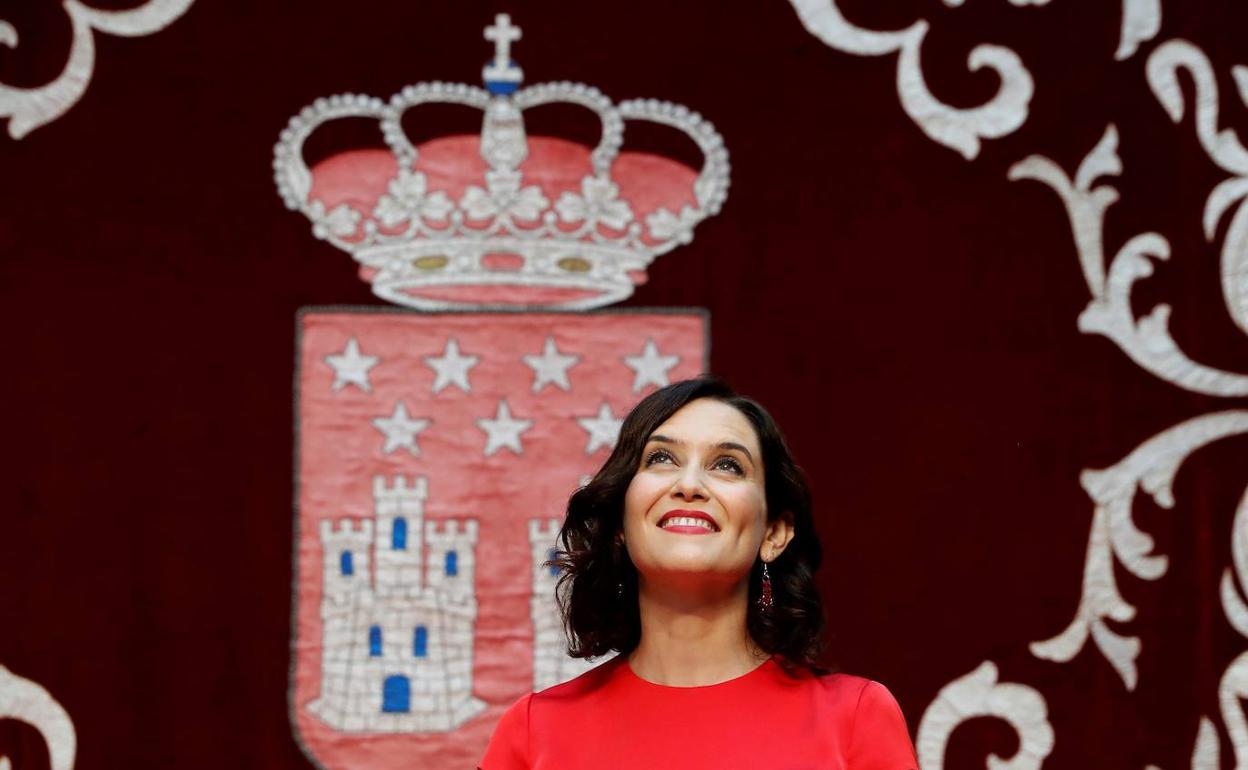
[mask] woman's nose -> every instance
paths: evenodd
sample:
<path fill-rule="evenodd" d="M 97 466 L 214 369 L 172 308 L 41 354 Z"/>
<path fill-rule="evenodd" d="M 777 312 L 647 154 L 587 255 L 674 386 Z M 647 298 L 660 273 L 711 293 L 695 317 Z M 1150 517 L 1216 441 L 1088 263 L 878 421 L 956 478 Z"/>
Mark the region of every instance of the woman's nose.
<path fill-rule="evenodd" d="M 701 469 L 693 463 L 684 468 L 677 478 L 673 485 L 672 496 L 685 500 L 703 500 L 707 498 L 707 494 Z"/>

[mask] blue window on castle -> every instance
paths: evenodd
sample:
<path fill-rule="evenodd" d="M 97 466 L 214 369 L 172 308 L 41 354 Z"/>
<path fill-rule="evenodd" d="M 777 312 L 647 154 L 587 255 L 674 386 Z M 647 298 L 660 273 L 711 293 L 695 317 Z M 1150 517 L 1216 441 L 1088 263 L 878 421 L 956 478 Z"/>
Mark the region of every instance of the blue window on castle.
<path fill-rule="evenodd" d="M 382 711 L 388 713 L 406 713 L 410 711 L 410 681 L 407 677 L 400 675 L 392 675 L 385 679 L 383 685 Z"/>
<path fill-rule="evenodd" d="M 406 550 L 407 546 L 407 519 L 399 517 L 394 520 L 392 530 L 392 550 Z"/>
<path fill-rule="evenodd" d="M 425 657 L 427 654 L 428 635 L 426 626 L 416 626 L 414 631 L 413 652 L 415 657 Z"/>
<path fill-rule="evenodd" d="M 377 657 L 382 656 L 382 631 L 380 625 L 372 625 L 369 630 L 369 650 L 370 656 Z"/>
<path fill-rule="evenodd" d="M 557 564 L 552 563 L 548 567 L 550 576 L 558 576 L 561 570 Z M 558 553 L 556 549 L 552 548 L 547 553 L 547 560 L 553 562 L 557 559 Z"/>
<path fill-rule="evenodd" d="M 352 551 L 342 551 L 340 555 L 340 571 L 342 576 L 350 576 L 354 574 Z"/>
<path fill-rule="evenodd" d="M 445 576 L 456 576 L 458 573 L 458 557 L 456 551 L 448 551 L 445 556 Z"/>

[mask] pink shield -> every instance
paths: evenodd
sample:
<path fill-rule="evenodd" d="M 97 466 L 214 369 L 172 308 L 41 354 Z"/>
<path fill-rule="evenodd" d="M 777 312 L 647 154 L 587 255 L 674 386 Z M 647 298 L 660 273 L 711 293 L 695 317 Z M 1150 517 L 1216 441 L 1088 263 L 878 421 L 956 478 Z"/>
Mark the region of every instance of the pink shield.
<path fill-rule="evenodd" d="M 563 681 L 585 670 L 587 663 L 567 658 L 553 598 L 556 575 L 545 567 L 569 494 L 600 466 L 614 444 L 620 420 L 635 402 L 658 387 L 706 370 L 707 316 L 696 311 L 438 314 L 334 309 L 301 314 L 297 380 L 298 479 L 291 716 L 300 743 L 320 767 L 336 769 L 474 768 L 502 711 L 523 693 Z"/>

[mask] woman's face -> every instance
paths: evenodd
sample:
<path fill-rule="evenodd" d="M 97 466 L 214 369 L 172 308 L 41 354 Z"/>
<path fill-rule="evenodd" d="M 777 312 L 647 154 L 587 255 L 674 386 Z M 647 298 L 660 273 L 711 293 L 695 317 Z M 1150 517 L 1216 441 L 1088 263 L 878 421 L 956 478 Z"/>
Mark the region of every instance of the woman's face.
<path fill-rule="evenodd" d="M 691 401 L 654 430 L 643 449 L 640 464 L 626 492 L 624 504 L 624 540 L 630 557 L 644 580 L 689 580 L 734 583 L 743 580 L 762 550 L 776 550 L 763 541 L 784 521 L 768 526 L 761 450 L 753 426 L 738 409 L 718 400 L 704 398 Z M 769 561 L 777 552 L 762 554 Z"/>

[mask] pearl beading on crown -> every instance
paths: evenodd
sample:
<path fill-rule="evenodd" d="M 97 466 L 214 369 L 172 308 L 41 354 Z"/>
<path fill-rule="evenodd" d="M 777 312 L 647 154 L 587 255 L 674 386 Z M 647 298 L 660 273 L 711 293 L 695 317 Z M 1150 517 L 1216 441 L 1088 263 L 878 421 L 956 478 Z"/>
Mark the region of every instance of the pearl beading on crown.
<path fill-rule="evenodd" d="M 377 97 L 348 94 L 318 99 L 290 120 L 275 148 L 274 169 L 279 194 L 288 208 L 302 212 L 312 222 L 315 235 L 346 251 L 370 271 L 374 294 L 396 303 L 428 310 L 479 308 L 491 303 L 421 296 L 410 290 L 424 287 L 511 286 L 578 290 L 571 298 L 525 306 L 585 309 L 624 299 L 634 291 L 630 271 L 644 270 L 654 258 L 690 241 L 695 225 L 721 210 L 729 185 L 728 153 L 712 124 L 683 106 L 652 99 L 613 102 L 595 88 L 580 83 L 552 82 L 519 89 L 521 70 L 507 59 L 510 42 L 519 39 L 519 31 L 503 13 L 485 33 L 496 44 L 496 57 L 484 70 L 487 88 L 438 82 L 407 86 L 385 103 Z M 370 212 L 344 202 L 327 209 L 325 202 L 311 197 L 312 173 L 302 158 L 303 143 L 317 127 L 348 116 L 378 119 L 384 140 L 396 160 L 397 173 Z M 624 140 L 624 122 L 638 119 L 668 126 L 687 133 L 703 154 L 703 164 L 693 184 L 693 205 L 682 205 L 677 212 L 660 206 L 640 220 L 610 174 Z M 426 175 L 414 169 L 419 154 L 399 124 L 406 109 L 429 103 L 452 103 L 481 109 L 484 114 L 479 153 L 489 166 L 482 184 L 469 184 L 457 201 L 441 190 L 430 190 Z M 529 153 L 522 114 L 525 109 L 556 102 L 576 104 L 595 112 L 602 124 L 601 140 L 589 155 L 592 172 L 581 180 L 579 192 L 565 192 L 552 202 L 538 185 L 527 185 L 519 168 Z M 485 264 L 482 258 L 499 252 L 520 256 L 520 267 L 501 272 Z"/>

